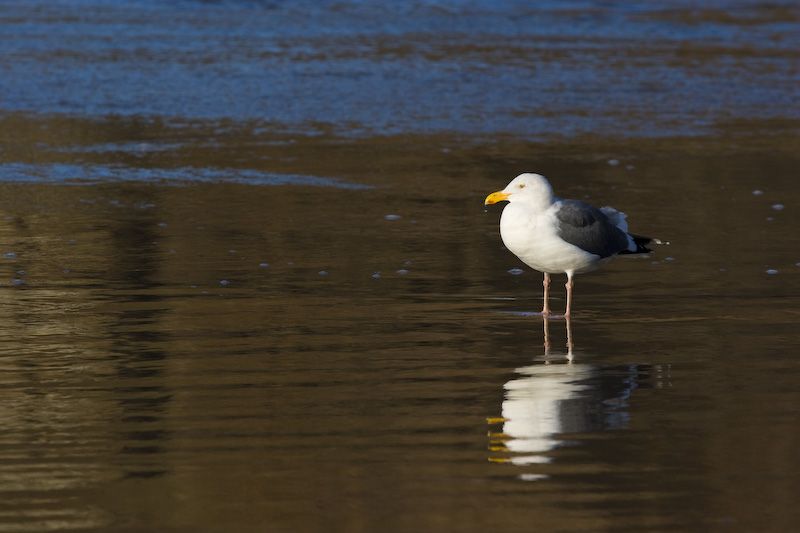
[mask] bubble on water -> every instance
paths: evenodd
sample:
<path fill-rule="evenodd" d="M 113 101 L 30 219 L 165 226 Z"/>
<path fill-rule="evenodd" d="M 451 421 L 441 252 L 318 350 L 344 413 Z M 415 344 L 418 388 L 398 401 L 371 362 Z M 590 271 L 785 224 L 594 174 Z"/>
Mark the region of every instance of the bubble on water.
<path fill-rule="evenodd" d="M 772 209 L 779 211 L 783 210 L 785 206 L 782 204 L 774 204 L 772 207 Z"/>
<path fill-rule="evenodd" d="M 526 474 L 521 474 L 518 476 L 520 480 L 525 481 L 536 481 L 545 480 L 550 478 L 550 476 L 546 474 L 536 474 L 528 473 Z"/>
<path fill-rule="evenodd" d="M 68 269 L 63 269 L 62 272 L 66 274 L 70 272 L 70 270 Z"/>
<path fill-rule="evenodd" d="M 673 257 L 668 257 L 664 259 L 667 261 L 673 261 L 676 259 Z"/>
<path fill-rule="evenodd" d="M 12 279 L 11 282 L 13 284 L 20 285 L 25 283 L 24 280 L 20 279 Z"/>
<path fill-rule="evenodd" d="M 609 161 L 608 159 L 608 164 L 612 166 L 616 166 L 619 165 L 620 161 L 616 159 L 610 159 Z"/>
<path fill-rule="evenodd" d="M 759 190 L 756 190 L 752 191 L 752 194 L 756 196 L 759 196 L 764 194 L 763 191 Z"/>
<path fill-rule="evenodd" d="M 409 273 L 409 271 L 405 269 L 400 269 L 396 271 L 397 274 L 404 275 Z"/>
<path fill-rule="evenodd" d="M 323 276 L 328 274 L 328 272 L 324 270 L 322 270 L 318 272 L 318 274 Z"/>
<path fill-rule="evenodd" d="M 162 227 L 166 227 L 167 225 L 167 223 L 163 222 L 157 224 L 159 225 L 157 226 Z"/>
<path fill-rule="evenodd" d="M 26 273 L 26 271 L 24 270 L 21 270 L 17 271 L 17 274 L 21 275 L 25 275 Z"/>
<path fill-rule="evenodd" d="M 394 214 L 389 214 L 385 216 L 386 221 L 387 220 L 398 220 L 402 218 L 402 216 Z"/>
<path fill-rule="evenodd" d="M 515 268 L 511 269 L 507 272 L 513 275 L 520 275 L 524 273 L 524 270 L 523 270 L 519 268 Z"/>
<path fill-rule="evenodd" d="M 229 283 L 229 281 L 227 280 L 222 280 L 218 283 L 220 283 L 220 285 L 228 285 Z"/>
<path fill-rule="evenodd" d="M 17 254 L 12 252 L 8 252 L 10 253 L 5 253 L 3 257 L 8 258 L 16 258 L 17 256 Z"/>
<path fill-rule="evenodd" d="M 260 267 L 264 268 L 269 266 L 269 263 L 260 263 L 259 266 Z"/>
<path fill-rule="evenodd" d="M 766 273 L 771 275 L 779 273 L 778 272 L 778 270 L 774 269 L 770 269 L 766 270 Z"/>
<path fill-rule="evenodd" d="M 376 279 L 381 277 L 380 272 L 378 272 L 376 271 L 372 276 L 373 278 L 377 278 Z"/>

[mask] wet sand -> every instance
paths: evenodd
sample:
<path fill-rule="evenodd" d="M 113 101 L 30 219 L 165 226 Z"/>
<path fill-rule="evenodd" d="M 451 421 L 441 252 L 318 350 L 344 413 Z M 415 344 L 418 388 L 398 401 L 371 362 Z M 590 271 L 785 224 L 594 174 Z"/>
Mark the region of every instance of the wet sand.
<path fill-rule="evenodd" d="M 791 531 L 798 528 L 798 376 L 800 268 L 798 114 L 792 106 L 795 7 L 722 3 L 700 10 L 678 3 L 671 9 L 614 9 L 588 2 L 519 13 L 510 3 L 412 3 L 404 20 L 387 16 L 384 5 L 321 7 L 246 2 L 184 3 L 185 16 L 177 26 L 152 19 L 173 9 L 136 2 L 127 12 L 113 3 L 88 2 L 82 19 L 69 7 L 27 3 L 0 25 L 15 35 L 2 60 L 17 76 L 0 80 L 0 272 L 3 388 L 0 529 L 7 531 L 566 531 Z M 541 279 L 503 248 L 497 229 L 500 207 L 483 207 L 483 198 L 525 170 L 547 175 L 558 194 L 627 212 L 631 230 L 672 242 L 646 258 L 617 258 L 600 271 L 577 276 L 569 351 L 565 320 L 541 320 Z M 540 106 L 516 96 L 520 71 L 545 83 Z M 626 93 L 607 81 L 634 72 Z M 591 65 L 595 86 L 580 85 L 581 68 Z M 249 85 L 227 75 L 233 68 L 253 73 Z M 552 306 L 564 305 L 558 276 Z M 138 76 L 146 82 L 135 89 L 123 83 Z M 43 90 L 22 90 L 33 79 Z M 282 91 L 265 82 L 283 78 Z"/>

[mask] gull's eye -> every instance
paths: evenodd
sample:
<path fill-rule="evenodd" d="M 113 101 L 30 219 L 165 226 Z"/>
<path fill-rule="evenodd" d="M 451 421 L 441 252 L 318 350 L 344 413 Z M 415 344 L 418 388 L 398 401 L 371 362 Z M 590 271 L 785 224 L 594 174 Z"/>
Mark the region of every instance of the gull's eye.
<path fill-rule="evenodd" d="M 525 186 L 524 184 L 520 184 L 519 187 L 521 189 L 525 187 Z"/>

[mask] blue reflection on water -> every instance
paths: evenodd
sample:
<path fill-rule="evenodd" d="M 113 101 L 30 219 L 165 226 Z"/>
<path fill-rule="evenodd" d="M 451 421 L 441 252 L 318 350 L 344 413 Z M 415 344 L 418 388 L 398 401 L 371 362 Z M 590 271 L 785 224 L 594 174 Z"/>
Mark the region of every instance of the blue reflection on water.
<path fill-rule="evenodd" d="M 800 39 L 792 27 L 798 11 L 791 2 L 773 2 L 767 7 L 730 0 L 708 1 L 700 12 L 689 2 L 672 2 L 669 10 L 625 3 L 496 0 L 381 2 L 370 0 L 328 2 L 184 1 L 180 2 L 81 0 L 70 2 L 22 0 L 12 3 L 14 16 L 0 18 L 1 110 L 100 116 L 111 114 L 265 121 L 287 125 L 338 124 L 349 134 L 459 131 L 474 134 L 512 133 L 530 138 L 591 132 L 642 135 L 673 135 L 705 131 L 719 119 L 799 116 L 794 100 L 797 77 L 795 62 Z"/>
<path fill-rule="evenodd" d="M 108 165 L 44 164 L 5 163 L 0 165 L 0 182 L 26 182 L 72 184 L 87 184 L 120 181 L 154 182 L 176 185 L 192 183 L 236 183 L 254 185 L 297 185 L 354 189 L 367 189 L 372 187 L 365 185 L 350 183 L 334 178 L 292 174 L 279 174 L 247 169 L 209 168 L 184 167 L 180 168 L 145 168 L 122 165 Z"/>

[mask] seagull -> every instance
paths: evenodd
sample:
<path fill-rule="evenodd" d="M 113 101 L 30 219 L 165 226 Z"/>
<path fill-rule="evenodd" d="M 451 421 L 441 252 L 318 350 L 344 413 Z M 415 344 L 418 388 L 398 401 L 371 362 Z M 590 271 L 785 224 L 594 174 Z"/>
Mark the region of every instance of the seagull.
<path fill-rule="evenodd" d="M 500 232 L 504 245 L 529 267 L 543 273 L 544 301 L 541 315 L 545 317 L 551 316 L 548 299 L 551 274 L 567 274 L 566 288 L 567 296 L 565 318 L 571 318 L 573 279 L 575 274 L 595 271 L 617 254 L 641 254 L 653 252 L 646 245 L 653 244 L 668 244 L 656 239 L 628 233 L 626 215 L 608 206 L 598 209 L 587 203 L 577 200 L 555 198 L 552 187 L 544 176 L 533 173 L 523 173 L 515 178 L 502 190 L 488 195 L 485 200 L 485 206 L 504 201 L 510 202 L 503 210 L 500 221 Z"/>

